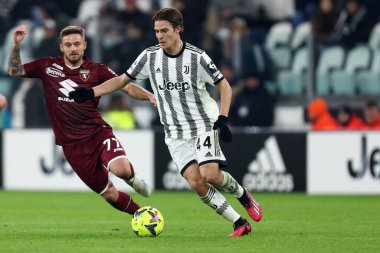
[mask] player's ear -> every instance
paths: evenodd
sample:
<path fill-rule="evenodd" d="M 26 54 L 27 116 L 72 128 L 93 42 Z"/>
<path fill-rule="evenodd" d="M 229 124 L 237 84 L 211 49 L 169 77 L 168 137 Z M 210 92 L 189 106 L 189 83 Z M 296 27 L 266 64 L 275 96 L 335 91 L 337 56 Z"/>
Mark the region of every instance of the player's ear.
<path fill-rule="evenodd" d="M 87 47 L 87 41 L 84 41 L 84 49 L 88 48 Z"/>
<path fill-rule="evenodd" d="M 60 50 L 63 54 L 63 45 L 61 43 L 59 44 Z"/>

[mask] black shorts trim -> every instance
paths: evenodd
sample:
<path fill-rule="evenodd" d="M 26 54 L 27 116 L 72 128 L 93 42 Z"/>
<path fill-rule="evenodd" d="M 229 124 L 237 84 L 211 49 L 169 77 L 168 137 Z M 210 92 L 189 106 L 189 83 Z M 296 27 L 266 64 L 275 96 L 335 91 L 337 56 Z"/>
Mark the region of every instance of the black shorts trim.
<path fill-rule="evenodd" d="M 199 163 L 199 166 L 209 163 L 217 163 L 219 164 L 219 168 L 227 167 L 228 165 L 227 161 L 223 160 L 219 160 L 215 159 L 213 160 L 209 160 Z"/>
<path fill-rule="evenodd" d="M 185 171 L 191 164 L 196 163 L 198 162 L 194 159 L 190 161 L 181 169 L 180 173 L 183 177 L 183 174 Z"/>

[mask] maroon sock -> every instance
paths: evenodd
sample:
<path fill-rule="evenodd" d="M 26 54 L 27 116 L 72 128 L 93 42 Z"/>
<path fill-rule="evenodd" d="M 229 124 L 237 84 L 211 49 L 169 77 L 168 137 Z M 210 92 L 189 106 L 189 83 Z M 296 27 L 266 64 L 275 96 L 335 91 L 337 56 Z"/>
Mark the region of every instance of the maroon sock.
<path fill-rule="evenodd" d="M 130 177 L 128 178 L 130 179 L 134 177 L 135 176 L 134 169 L 132 163 L 130 163 L 131 173 Z"/>
<path fill-rule="evenodd" d="M 116 202 L 110 202 L 111 205 L 115 208 L 121 211 L 126 212 L 130 214 L 134 214 L 140 207 L 136 202 L 134 202 L 132 198 L 127 194 L 119 191 L 118 194 L 118 200 L 117 198 Z"/>

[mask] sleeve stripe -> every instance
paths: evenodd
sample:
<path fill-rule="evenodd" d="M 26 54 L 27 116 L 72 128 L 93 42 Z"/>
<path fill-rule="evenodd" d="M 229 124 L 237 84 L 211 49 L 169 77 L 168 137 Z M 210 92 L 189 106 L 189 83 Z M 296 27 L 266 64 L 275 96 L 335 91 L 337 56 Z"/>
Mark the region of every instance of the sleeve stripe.
<path fill-rule="evenodd" d="M 134 76 L 138 74 L 142 69 L 147 61 L 147 55 L 146 52 L 137 64 L 137 65 L 133 70 L 132 68 L 132 72 L 131 75 Z"/>
<path fill-rule="evenodd" d="M 126 71 L 125 73 L 130 79 L 135 80 L 137 79 L 131 75 Z"/>
<path fill-rule="evenodd" d="M 213 83 L 216 85 L 218 85 L 220 81 L 221 81 L 225 78 L 224 77 L 223 75 L 222 77 Z"/>

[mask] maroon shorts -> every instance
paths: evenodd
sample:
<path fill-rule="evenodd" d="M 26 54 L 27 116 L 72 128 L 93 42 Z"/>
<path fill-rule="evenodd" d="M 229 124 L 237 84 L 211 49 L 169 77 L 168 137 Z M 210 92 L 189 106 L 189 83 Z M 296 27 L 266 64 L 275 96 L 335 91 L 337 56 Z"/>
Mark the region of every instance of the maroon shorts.
<path fill-rule="evenodd" d="M 126 157 L 126 154 L 121 144 L 114 135 L 111 129 L 103 128 L 97 134 L 87 141 L 78 144 L 67 146 L 63 146 L 63 151 L 66 159 L 76 173 L 87 186 L 97 193 L 102 193 L 107 188 L 109 180 L 108 171 L 107 167 L 111 161 L 120 157 Z"/>

